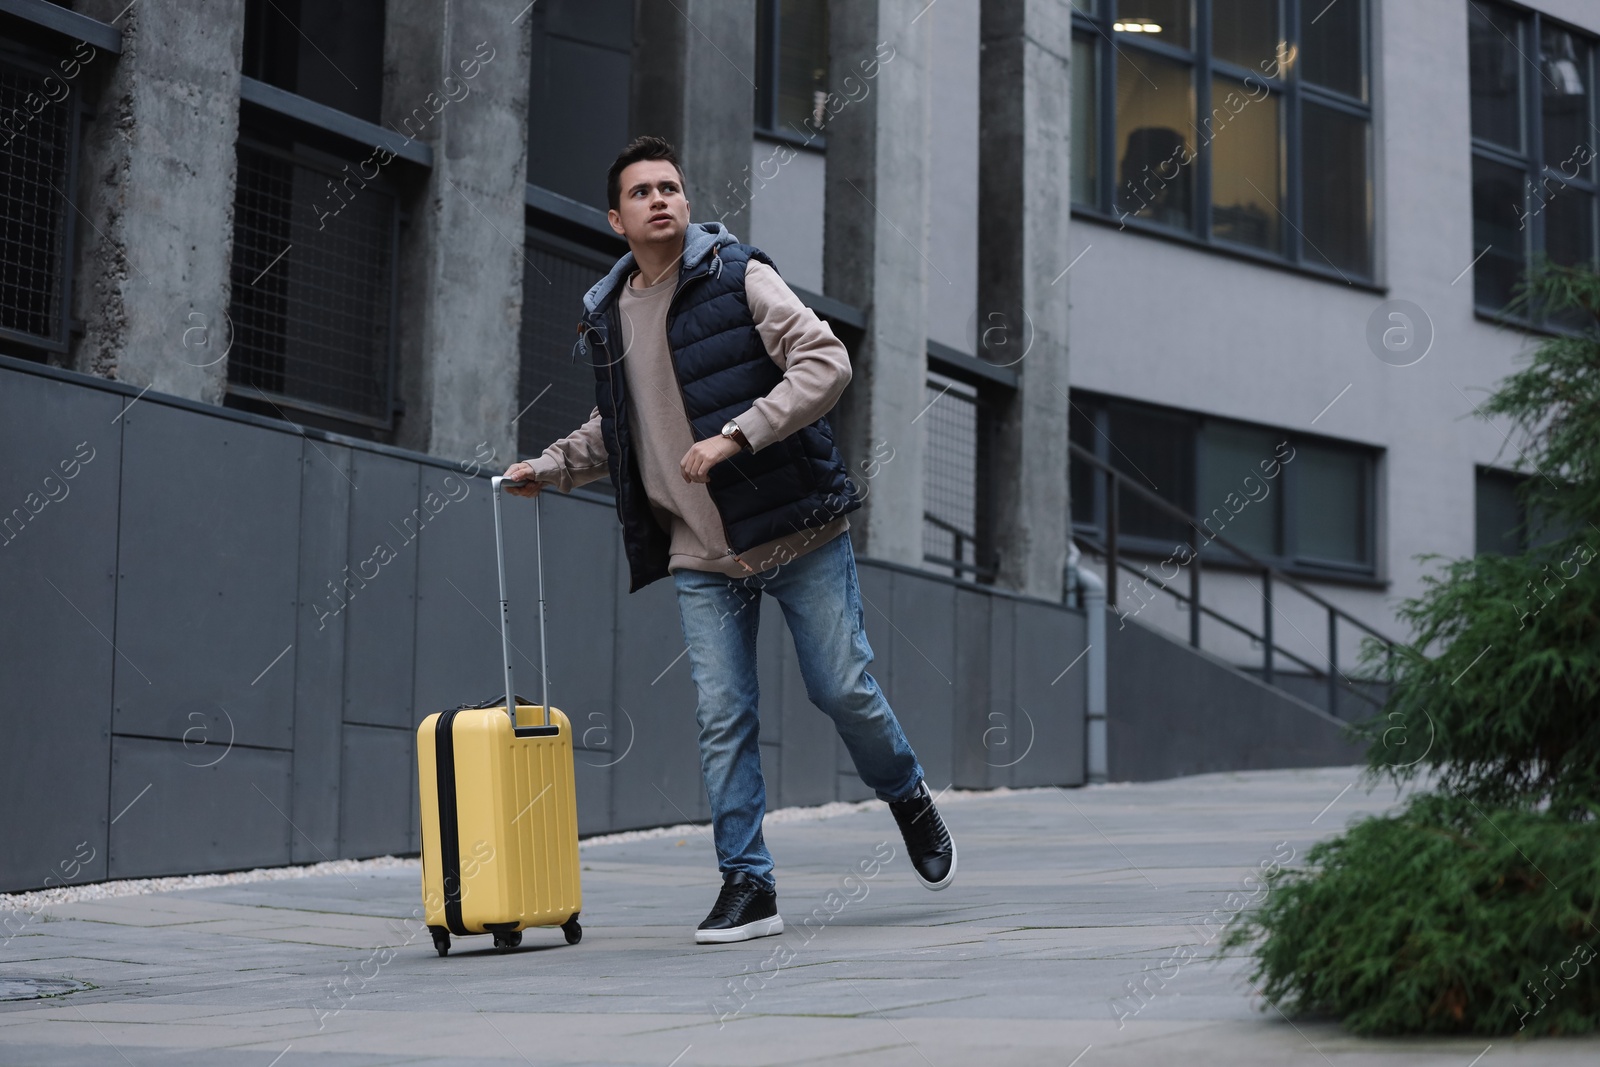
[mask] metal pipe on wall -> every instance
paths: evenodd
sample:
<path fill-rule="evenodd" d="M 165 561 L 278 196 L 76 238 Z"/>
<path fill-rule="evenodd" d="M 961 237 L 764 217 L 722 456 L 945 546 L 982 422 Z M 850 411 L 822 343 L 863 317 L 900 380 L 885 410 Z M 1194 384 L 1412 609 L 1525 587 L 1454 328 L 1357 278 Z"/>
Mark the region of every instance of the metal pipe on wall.
<path fill-rule="evenodd" d="M 1076 544 L 1070 544 L 1068 565 L 1076 580 L 1087 623 L 1086 644 L 1087 667 L 1085 716 L 1086 736 L 1086 781 L 1090 784 L 1102 784 L 1108 780 L 1106 660 L 1106 610 L 1107 598 L 1105 581 L 1091 569 L 1081 565 L 1081 557 Z"/>

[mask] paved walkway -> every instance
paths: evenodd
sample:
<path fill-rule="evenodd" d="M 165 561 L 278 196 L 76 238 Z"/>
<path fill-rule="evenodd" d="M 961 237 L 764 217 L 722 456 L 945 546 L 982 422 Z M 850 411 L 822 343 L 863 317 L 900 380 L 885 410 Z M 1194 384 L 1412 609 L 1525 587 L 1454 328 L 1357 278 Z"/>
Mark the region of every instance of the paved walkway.
<path fill-rule="evenodd" d="M 1439 1064 L 1453 1067 L 1600 1063 L 1600 1040 L 1519 1042 L 1509 1039 L 1374 1041 L 1353 1038 L 1331 1023 L 1290 1023 L 1258 1005 L 1237 958 L 1216 963 L 1203 921 L 1230 912 L 1260 865 L 1302 854 L 1311 842 L 1392 801 L 1392 790 L 1365 795 L 1350 769 L 1217 775 L 1145 785 L 950 797 L 943 808 L 960 848 L 960 872 L 952 889 L 932 895 L 914 883 L 886 809 L 769 825 L 787 933 L 737 946 L 695 947 L 690 932 L 715 897 L 712 851 L 706 832 L 584 848 L 585 941 L 568 948 L 557 931 L 529 931 L 519 952 L 498 956 L 481 939 L 461 940 L 446 960 L 402 923 L 419 902 L 416 868 L 156 894 L 50 907 L 0 951 L 0 984 L 23 977 L 74 978 L 95 987 L 48 1000 L 0 1003 L 0 1064 L 366 1066 L 385 1064 L 631 1064 L 670 1067 L 716 1064 L 870 1064 L 874 1067 L 1217 1065 Z M 1151 990 L 1142 1000 L 1127 995 L 1134 980 Z"/>

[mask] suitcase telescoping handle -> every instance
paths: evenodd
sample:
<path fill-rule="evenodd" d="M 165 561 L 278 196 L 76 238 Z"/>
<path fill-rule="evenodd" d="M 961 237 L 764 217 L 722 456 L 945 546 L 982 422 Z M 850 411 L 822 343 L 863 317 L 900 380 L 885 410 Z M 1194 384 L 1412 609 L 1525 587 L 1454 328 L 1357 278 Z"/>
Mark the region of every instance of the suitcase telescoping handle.
<path fill-rule="evenodd" d="M 516 726 L 516 707 L 512 671 L 512 648 L 509 638 L 509 608 L 501 514 L 502 489 L 505 485 L 520 486 L 525 483 L 518 481 L 507 481 L 502 475 L 491 478 L 497 556 L 506 706 L 514 730 Z M 542 530 L 540 517 L 539 496 L 535 495 L 536 558 L 538 579 L 540 666 L 542 677 L 542 706 L 545 726 L 550 726 L 550 711 L 545 632 L 545 596 L 542 565 Z"/>

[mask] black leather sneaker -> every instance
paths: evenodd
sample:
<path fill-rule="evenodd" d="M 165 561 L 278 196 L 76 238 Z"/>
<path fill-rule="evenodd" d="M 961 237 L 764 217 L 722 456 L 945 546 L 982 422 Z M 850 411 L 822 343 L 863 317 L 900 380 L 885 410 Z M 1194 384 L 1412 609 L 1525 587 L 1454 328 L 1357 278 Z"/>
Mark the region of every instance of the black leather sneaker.
<path fill-rule="evenodd" d="M 783 933 L 783 921 L 777 913 L 775 890 L 766 888 L 741 870 L 727 875 L 714 907 L 697 929 L 695 939 L 700 944 L 731 943 Z"/>
<path fill-rule="evenodd" d="M 916 791 L 907 799 L 889 804 L 903 837 L 913 869 L 919 881 L 930 890 L 941 890 L 951 883 L 956 872 L 957 858 L 955 846 L 924 782 L 919 782 Z"/>

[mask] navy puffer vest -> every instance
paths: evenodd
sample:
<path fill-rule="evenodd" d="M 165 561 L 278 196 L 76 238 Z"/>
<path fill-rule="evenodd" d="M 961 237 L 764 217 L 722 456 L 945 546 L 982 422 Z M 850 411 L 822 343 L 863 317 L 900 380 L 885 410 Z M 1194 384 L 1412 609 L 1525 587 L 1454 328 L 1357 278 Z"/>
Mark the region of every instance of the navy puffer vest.
<path fill-rule="evenodd" d="M 745 291 L 745 266 L 752 257 L 772 266 L 766 254 L 746 244 L 722 243 L 682 269 L 666 316 L 669 347 L 695 441 L 718 435 L 726 421 L 745 412 L 784 378 L 754 326 Z M 743 451 L 711 468 L 708 487 L 734 555 L 780 537 L 822 526 L 862 506 L 858 491 L 834 442 L 830 424 L 825 416 L 755 453 Z M 593 307 L 585 309 L 578 348 L 596 370 L 596 397 L 630 572 L 630 593 L 668 575 L 670 537 L 655 520 L 636 461 L 628 414 L 629 397 L 622 367 L 622 338 L 616 285 Z"/>

